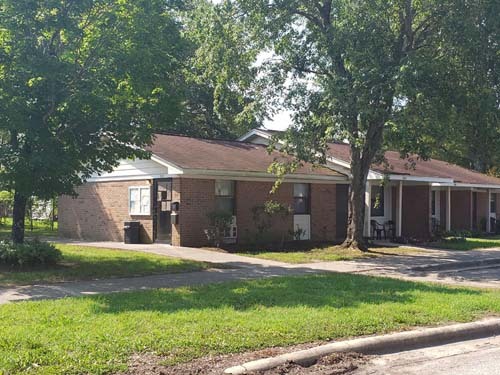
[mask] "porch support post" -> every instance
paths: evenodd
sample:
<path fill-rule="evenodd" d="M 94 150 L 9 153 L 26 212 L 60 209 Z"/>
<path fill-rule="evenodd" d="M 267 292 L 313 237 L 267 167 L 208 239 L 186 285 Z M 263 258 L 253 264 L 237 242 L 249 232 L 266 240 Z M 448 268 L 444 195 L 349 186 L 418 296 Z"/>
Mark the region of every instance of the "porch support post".
<path fill-rule="evenodd" d="M 365 237 L 371 237 L 371 227 L 370 223 L 371 219 L 371 186 L 370 182 L 367 182 L 366 186 L 365 197 L 365 230 L 364 228 Z"/>
<path fill-rule="evenodd" d="M 486 229 L 487 233 L 491 233 L 492 229 L 491 231 L 491 190 L 489 189 L 486 191 L 488 192 L 487 203 L 487 214 L 486 219 L 487 217 L 486 224 Z"/>
<path fill-rule="evenodd" d="M 447 187 L 447 191 L 446 198 L 447 199 L 446 206 L 446 231 L 449 232 L 451 231 L 451 187 Z"/>
<path fill-rule="evenodd" d="M 402 203 L 403 185 L 403 181 L 399 181 L 398 190 L 397 214 L 396 227 L 396 236 L 401 238 L 402 234 Z"/>

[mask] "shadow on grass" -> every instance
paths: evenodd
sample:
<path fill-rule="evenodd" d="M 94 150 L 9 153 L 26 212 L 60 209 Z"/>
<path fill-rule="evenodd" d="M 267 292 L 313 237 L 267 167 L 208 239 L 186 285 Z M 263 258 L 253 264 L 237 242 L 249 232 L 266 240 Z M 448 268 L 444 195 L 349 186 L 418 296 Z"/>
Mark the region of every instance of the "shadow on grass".
<path fill-rule="evenodd" d="M 175 289 L 163 289 L 142 293 L 111 294 L 95 297 L 99 302 L 95 307 L 95 313 L 120 313 L 132 311 L 152 311 L 164 313 L 175 313 L 181 311 L 229 308 L 239 311 L 254 309 L 280 307 L 327 307 L 336 309 L 353 308 L 362 305 L 378 305 L 390 303 L 406 304 L 414 302 L 420 293 L 437 293 L 462 297 L 482 294 L 479 290 L 456 288 L 447 288 L 441 286 L 359 275 L 335 274 L 309 276 L 274 278 L 262 280 L 216 284 L 202 287 Z"/>
<path fill-rule="evenodd" d="M 130 258 L 108 259 L 103 258 L 87 259 L 83 257 L 71 255 L 65 255 L 63 261 L 55 265 L 46 266 L 24 267 L 0 266 L 0 286 L 25 285 L 40 283 L 49 283 L 67 281 L 91 280 L 107 278 L 128 277 L 162 274 L 178 273 L 196 271 L 206 268 L 202 263 L 191 261 L 183 261 L 163 263 L 156 259 L 140 258 Z M 211 267 L 217 267 L 215 264 Z"/>

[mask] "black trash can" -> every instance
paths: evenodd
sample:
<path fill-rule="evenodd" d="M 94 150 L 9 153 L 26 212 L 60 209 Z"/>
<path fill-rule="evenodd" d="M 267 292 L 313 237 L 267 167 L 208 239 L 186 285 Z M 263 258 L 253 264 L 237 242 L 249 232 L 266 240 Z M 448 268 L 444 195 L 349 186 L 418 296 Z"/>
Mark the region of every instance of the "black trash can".
<path fill-rule="evenodd" d="M 128 221 L 124 222 L 124 243 L 129 244 L 139 244 L 140 242 L 140 222 L 138 221 Z"/>

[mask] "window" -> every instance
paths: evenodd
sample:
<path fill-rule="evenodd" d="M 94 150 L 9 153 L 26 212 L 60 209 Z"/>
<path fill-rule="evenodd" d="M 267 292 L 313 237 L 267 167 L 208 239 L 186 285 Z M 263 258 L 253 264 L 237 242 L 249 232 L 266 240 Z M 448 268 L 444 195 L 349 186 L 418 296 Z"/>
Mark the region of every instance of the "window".
<path fill-rule="evenodd" d="M 371 191 L 371 216 L 374 217 L 383 217 L 385 214 L 385 207 L 384 209 L 385 200 L 384 187 L 382 186 L 372 186 Z"/>
<path fill-rule="evenodd" d="M 309 184 L 298 183 L 294 184 L 293 195 L 293 206 L 294 214 L 310 214 L 310 188 Z"/>
<path fill-rule="evenodd" d="M 234 214 L 235 210 L 235 182 L 228 180 L 217 180 L 215 183 L 215 194 L 216 198 L 215 201 L 216 207 L 216 211 L 226 212 Z"/>
<path fill-rule="evenodd" d="M 493 193 L 492 192 L 490 199 L 490 213 L 496 213 L 497 199 L 497 194 Z"/>
<path fill-rule="evenodd" d="M 129 187 L 129 215 L 150 215 L 150 186 L 145 186 L 143 187 Z"/>

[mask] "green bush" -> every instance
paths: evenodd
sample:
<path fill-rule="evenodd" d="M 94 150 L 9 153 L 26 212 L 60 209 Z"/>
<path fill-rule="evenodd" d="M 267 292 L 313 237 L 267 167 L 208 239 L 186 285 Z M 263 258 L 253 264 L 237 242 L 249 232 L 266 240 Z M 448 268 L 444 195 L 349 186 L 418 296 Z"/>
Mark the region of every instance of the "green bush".
<path fill-rule="evenodd" d="M 43 241 L 35 240 L 15 245 L 11 242 L 7 241 L 0 241 L 0 264 L 18 267 L 35 266 L 40 266 L 53 265 L 62 259 L 62 253 L 53 245 Z"/>

